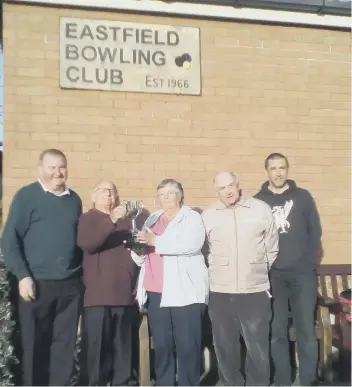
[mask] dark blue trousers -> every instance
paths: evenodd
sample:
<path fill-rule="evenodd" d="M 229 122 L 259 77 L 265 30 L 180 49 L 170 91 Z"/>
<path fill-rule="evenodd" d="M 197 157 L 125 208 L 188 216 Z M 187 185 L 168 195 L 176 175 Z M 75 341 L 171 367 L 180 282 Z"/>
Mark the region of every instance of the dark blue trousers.
<path fill-rule="evenodd" d="M 154 344 L 155 354 L 155 365 L 156 385 L 161 386 L 174 386 L 176 383 L 176 362 L 177 364 L 178 385 L 183 386 L 199 386 L 200 382 L 201 364 L 202 326 L 202 317 L 204 309 L 204 304 L 196 304 L 180 307 L 160 307 L 161 293 L 148 292 L 148 311 L 149 323 Z"/>
<path fill-rule="evenodd" d="M 296 337 L 298 349 L 300 385 L 307 386 L 314 384 L 317 379 L 318 347 L 315 331 L 315 312 L 317 300 L 317 288 L 316 275 L 315 271 L 300 272 L 296 273 L 275 270 L 271 270 L 271 280 L 273 300 L 273 317 L 271 329 L 271 352 L 275 370 L 274 379 L 275 385 L 280 386 L 288 386 L 292 384 L 289 350 L 288 334 L 289 304 L 291 309 L 291 315 L 296 332 Z"/>

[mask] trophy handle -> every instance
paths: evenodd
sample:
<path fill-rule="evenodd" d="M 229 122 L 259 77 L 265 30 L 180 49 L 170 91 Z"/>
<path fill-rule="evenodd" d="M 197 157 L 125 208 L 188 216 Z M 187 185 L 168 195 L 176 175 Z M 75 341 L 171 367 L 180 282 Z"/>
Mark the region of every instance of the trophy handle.
<path fill-rule="evenodd" d="M 144 206 L 143 207 L 143 203 L 141 200 L 139 203 L 139 210 L 137 216 L 138 216 L 142 213 Z"/>
<path fill-rule="evenodd" d="M 137 233 L 136 220 L 137 219 L 133 218 L 131 219 L 132 223 L 132 230 L 131 230 L 133 235 Z"/>
<path fill-rule="evenodd" d="M 125 219 L 128 215 L 127 212 L 127 201 L 123 200 L 122 203 L 125 207 L 125 217 L 124 215 Z"/>

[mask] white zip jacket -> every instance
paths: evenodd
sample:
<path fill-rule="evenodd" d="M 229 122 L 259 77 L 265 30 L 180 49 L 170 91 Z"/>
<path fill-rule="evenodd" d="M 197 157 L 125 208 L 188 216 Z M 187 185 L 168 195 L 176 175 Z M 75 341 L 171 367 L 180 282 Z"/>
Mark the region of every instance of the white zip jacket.
<path fill-rule="evenodd" d="M 205 240 L 205 230 L 201 215 L 187 206 L 183 206 L 179 212 L 169 224 L 163 234 L 155 237 L 155 253 L 163 256 L 164 262 L 163 271 L 163 287 L 160 307 L 178 307 L 198 303 L 208 304 L 209 295 L 209 276 L 204 257 L 201 251 Z M 132 258 L 141 269 L 138 281 L 137 294 L 137 298 L 140 308 L 147 302 L 147 295 L 144 287 L 145 263 L 146 255 L 140 256 L 132 251 L 131 254 Z M 143 230 L 152 226 L 163 213 L 163 211 L 157 211 L 150 215 L 143 226 Z"/>

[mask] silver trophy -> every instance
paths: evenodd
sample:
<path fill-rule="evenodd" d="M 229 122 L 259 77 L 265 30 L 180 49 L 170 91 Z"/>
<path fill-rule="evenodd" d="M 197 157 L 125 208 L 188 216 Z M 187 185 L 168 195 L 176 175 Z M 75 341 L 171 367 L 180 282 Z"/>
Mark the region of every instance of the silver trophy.
<path fill-rule="evenodd" d="M 125 201 L 126 209 L 126 216 L 131 218 L 132 223 L 132 227 L 131 231 L 132 237 L 128 244 L 132 247 L 139 247 L 142 245 L 137 241 L 136 236 L 139 230 L 137 228 L 136 223 L 136 219 L 141 213 L 143 209 L 143 205 L 142 201 L 138 200 L 130 200 L 126 202 Z"/>

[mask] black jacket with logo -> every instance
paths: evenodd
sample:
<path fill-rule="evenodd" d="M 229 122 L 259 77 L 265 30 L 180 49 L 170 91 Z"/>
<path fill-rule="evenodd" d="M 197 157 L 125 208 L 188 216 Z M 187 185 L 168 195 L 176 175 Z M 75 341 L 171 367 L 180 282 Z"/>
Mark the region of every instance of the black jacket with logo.
<path fill-rule="evenodd" d="M 270 206 L 279 232 L 279 254 L 273 265 L 272 269 L 277 270 L 303 271 L 316 269 L 318 255 L 322 232 L 319 216 L 314 200 L 309 192 L 304 189 L 298 188 L 293 180 L 288 180 L 289 189 L 280 194 L 276 194 L 268 189 L 269 182 L 264 183 L 261 189 L 254 197 L 265 202 Z"/>

